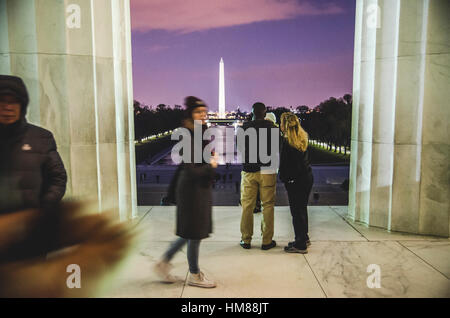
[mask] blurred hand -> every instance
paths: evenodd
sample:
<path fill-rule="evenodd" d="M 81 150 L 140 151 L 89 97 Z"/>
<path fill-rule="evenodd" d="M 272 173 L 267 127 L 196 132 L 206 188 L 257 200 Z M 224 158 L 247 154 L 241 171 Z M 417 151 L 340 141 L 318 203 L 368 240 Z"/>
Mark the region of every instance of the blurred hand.
<path fill-rule="evenodd" d="M 215 152 L 213 156 L 211 156 L 210 161 L 210 163 L 213 168 L 217 168 L 218 164 L 219 157 L 218 156 Z"/>
<path fill-rule="evenodd" d="M 66 297 L 96 297 L 102 289 L 105 281 L 112 277 L 107 274 L 114 274 L 123 260 L 129 255 L 138 232 L 130 223 L 120 222 L 111 216 L 117 216 L 118 212 L 113 210 L 100 213 L 87 207 L 84 203 L 76 202 L 62 202 L 52 210 L 26 210 L 0 215 L 0 298 L 9 297 L 45 298 Z M 83 276 L 83 289 L 73 289 L 67 288 L 68 264 L 77 264 L 82 270 Z M 41 256 L 45 256 L 41 244 L 34 244 L 34 239 L 45 233 L 52 237 L 51 244 L 44 246 L 50 253 L 45 257 L 36 257 L 37 253 L 43 252 Z M 8 258 L 8 252 L 12 251 L 17 246 L 21 248 L 18 260 Z"/>
<path fill-rule="evenodd" d="M 40 210 L 31 209 L 19 211 L 2 215 L 0 215 L 0 253 L 8 247 L 13 244 L 21 241 L 25 239 L 36 224 L 36 222 L 40 214 Z"/>

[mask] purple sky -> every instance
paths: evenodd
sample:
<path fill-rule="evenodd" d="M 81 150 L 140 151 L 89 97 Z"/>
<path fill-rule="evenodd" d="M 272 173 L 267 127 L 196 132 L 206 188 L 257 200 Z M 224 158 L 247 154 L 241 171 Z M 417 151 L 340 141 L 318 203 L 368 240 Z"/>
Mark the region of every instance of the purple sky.
<path fill-rule="evenodd" d="M 218 87 L 219 61 L 222 56 L 225 64 L 226 110 L 234 110 L 238 105 L 244 110 L 249 110 L 254 102 L 260 101 L 269 106 L 293 106 L 306 105 L 313 107 L 329 97 L 340 97 L 352 91 L 354 30 L 355 0 L 208 0 L 131 0 L 134 98 L 142 103 L 155 106 L 161 103 L 169 105 L 181 104 L 185 96 L 193 95 L 204 99 L 212 111 L 216 111 L 218 103 Z"/>

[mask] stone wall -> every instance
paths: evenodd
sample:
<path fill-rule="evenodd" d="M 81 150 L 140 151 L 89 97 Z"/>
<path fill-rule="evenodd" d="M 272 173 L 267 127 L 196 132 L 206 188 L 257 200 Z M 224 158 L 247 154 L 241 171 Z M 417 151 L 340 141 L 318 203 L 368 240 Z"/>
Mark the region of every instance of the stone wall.
<path fill-rule="evenodd" d="M 450 0 L 358 0 L 356 12 L 354 79 L 354 99 L 350 179 L 349 218 L 369 225 L 397 231 L 449 237 L 449 199 L 450 195 L 449 160 L 449 134 L 448 127 L 450 108 L 450 18 Z"/>
<path fill-rule="evenodd" d="M 52 131 L 69 176 L 66 198 L 88 199 L 97 204 L 100 210 L 118 208 L 118 216 L 122 221 L 136 216 L 136 195 L 134 145 L 133 100 L 131 65 L 131 37 L 129 0 L 72 0 L 68 1 L 40 0 L 0 0 L 0 73 L 21 76 L 28 87 L 31 100 L 27 116 L 28 121 Z"/>

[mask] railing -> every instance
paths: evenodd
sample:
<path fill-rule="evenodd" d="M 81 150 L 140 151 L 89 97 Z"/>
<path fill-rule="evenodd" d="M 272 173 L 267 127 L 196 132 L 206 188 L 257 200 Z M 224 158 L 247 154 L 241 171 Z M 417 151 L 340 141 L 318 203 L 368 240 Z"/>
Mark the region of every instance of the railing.
<path fill-rule="evenodd" d="M 309 142 L 314 145 L 318 147 L 322 148 L 326 150 L 329 150 L 330 147 L 332 151 L 337 151 L 339 147 L 340 148 L 345 148 L 345 154 L 348 154 L 348 156 L 351 152 L 350 147 L 340 146 L 342 147 L 336 146 L 338 147 L 327 144 L 329 143 L 314 140 L 310 139 Z"/>
<path fill-rule="evenodd" d="M 135 145 L 140 144 L 142 144 L 150 142 L 158 139 L 161 138 L 165 137 L 171 134 L 172 134 L 173 130 L 170 130 L 165 132 L 157 134 L 142 138 L 140 140 L 136 140 L 135 143 Z"/>

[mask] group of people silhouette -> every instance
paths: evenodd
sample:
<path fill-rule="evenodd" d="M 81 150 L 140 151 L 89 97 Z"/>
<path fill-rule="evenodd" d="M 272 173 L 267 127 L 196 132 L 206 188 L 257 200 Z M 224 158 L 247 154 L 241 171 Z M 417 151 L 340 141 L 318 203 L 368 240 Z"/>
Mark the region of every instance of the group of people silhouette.
<path fill-rule="evenodd" d="M 284 247 L 286 253 L 307 253 L 309 245 L 307 205 L 313 182 L 313 176 L 308 154 L 308 135 L 301 126 L 298 117 L 292 113 L 283 113 L 280 119 L 279 131 L 277 127 L 275 114 L 267 112 L 266 106 L 261 101 L 252 105 L 252 119 L 242 125 L 243 130 L 254 129 L 257 133 L 257 148 L 266 141 L 259 138 L 267 138 L 267 148 L 270 153 L 276 152 L 279 157 L 279 168 L 274 170 L 271 162 L 264 162 L 258 157 L 256 161 L 250 159 L 250 147 L 247 139 L 242 157 L 243 161 L 241 174 L 240 201 L 242 208 L 240 227 L 241 235 L 240 246 L 245 249 L 252 249 L 254 211 L 260 199 L 262 218 L 261 230 L 262 238 L 261 250 L 273 249 L 277 244 L 274 238 L 274 212 L 277 177 L 284 183 L 287 191 L 295 236 L 294 240 Z M 216 287 L 216 282 L 205 275 L 199 268 L 199 248 L 201 241 L 212 233 L 212 190 L 216 175 L 215 170 L 218 165 L 218 155 L 213 155 L 208 162 L 194 163 L 194 159 L 180 164 L 169 187 L 169 197 L 171 202 L 176 204 L 176 234 L 179 238 L 172 242 L 153 269 L 164 282 L 175 282 L 179 280 L 170 273 L 172 266 L 170 262 L 176 253 L 186 244 L 189 269 L 187 283 L 192 286 L 208 288 Z M 182 126 L 188 129 L 191 135 L 194 136 L 194 122 L 200 121 L 204 132 L 207 128 L 208 105 L 202 100 L 193 96 L 185 98 L 186 116 Z M 271 134 L 278 131 L 279 149 L 271 149 Z M 191 138 L 191 145 L 194 150 L 196 140 L 202 140 L 202 150 L 207 144 L 206 140 Z M 265 129 L 265 134 L 258 133 Z"/>
<path fill-rule="evenodd" d="M 118 262 L 129 244 L 131 236 L 125 227 L 111 224 L 105 215 L 82 216 L 79 212 L 83 208 L 78 204 L 60 204 L 66 190 L 67 176 L 63 161 L 58 153 L 53 135 L 48 130 L 29 124 L 25 118 L 28 102 L 28 93 L 22 80 L 18 77 L 0 75 L 0 82 L 0 196 L 0 226 L 3 234 L 8 233 L 12 235 L 0 235 L 0 277 L 18 277 L 11 274 L 11 263 L 18 269 L 22 264 L 24 278 L 29 269 L 49 266 L 38 262 L 45 260 L 46 253 L 69 246 L 80 245 L 85 247 L 53 261 L 55 269 L 69 259 L 75 259 L 83 263 L 83 251 L 94 250 L 99 260 L 108 259 L 112 262 Z M 313 177 L 308 157 L 308 135 L 302 128 L 296 114 L 286 112 L 281 116 L 279 130 L 274 114 L 266 114 L 266 106 L 258 101 L 252 108 L 252 119 L 242 125 L 243 130 L 256 130 L 257 160 L 250 160 L 250 141 L 246 139 L 244 148 L 240 190 L 240 200 L 242 211 L 240 226 L 241 234 L 240 246 L 245 249 L 252 249 L 253 225 L 254 213 L 259 201 L 262 218 L 262 250 L 269 250 L 276 246 L 274 235 L 274 211 L 277 177 L 284 183 L 287 191 L 295 235 L 295 239 L 283 248 L 287 253 L 306 253 L 309 246 L 307 204 L 313 181 Z M 176 234 L 179 238 L 172 243 L 154 268 L 158 275 L 165 281 L 173 282 L 177 279 L 170 274 L 171 259 L 186 243 L 189 268 L 188 285 L 211 288 L 217 284 L 203 274 L 198 265 L 200 243 L 212 233 L 212 188 L 217 175 L 218 157 L 215 153 L 207 161 L 204 157 L 201 162 L 194 162 L 194 151 L 190 151 L 192 159 L 181 163 L 169 188 L 170 202 L 176 202 Z M 182 125 L 193 137 L 195 124 L 202 123 L 202 133 L 207 129 L 208 106 L 199 98 L 191 96 L 185 98 L 186 115 Z M 267 149 L 271 153 L 275 152 L 279 158 L 279 167 L 274 169 L 272 163 L 261 160 L 258 148 L 266 141 L 260 138 L 267 138 Z M 191 137 L 190 144 L 191 149 L 205 149 L 209 141 Z M 271 135 L 276 132 L 280 141 L 278 149 L 271 149 Z M 116 246 L 112 255 L 108 246 Z M 99 273 L 92 269 L 92 276 Z M 202 145 L 197 145 L 199 139 Z"/>

